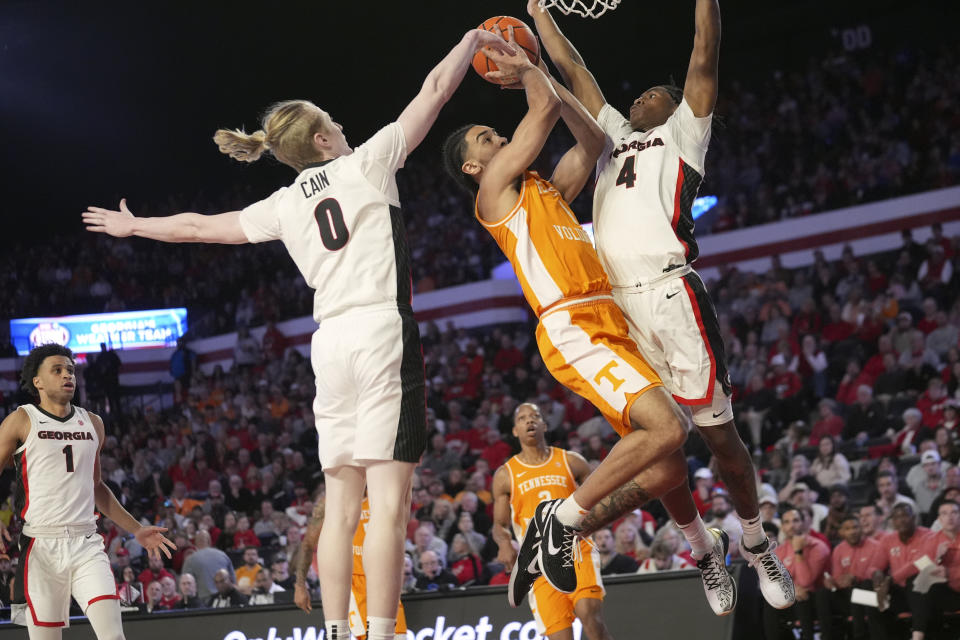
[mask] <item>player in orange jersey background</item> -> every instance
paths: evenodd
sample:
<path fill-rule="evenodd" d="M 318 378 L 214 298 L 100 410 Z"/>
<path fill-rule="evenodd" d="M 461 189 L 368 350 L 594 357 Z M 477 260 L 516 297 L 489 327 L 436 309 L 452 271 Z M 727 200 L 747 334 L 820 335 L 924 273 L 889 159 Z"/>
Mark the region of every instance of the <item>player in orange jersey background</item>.
<path fill-rule="evenodd" d="M 581 455 L 547 445 L 545 437 L 546 425 L 537 406 L 526 402 L 515 409 L 513 433 L 521 445 L 520 453 L 512 457 L 495 472 L 492 488 L 494 497 L 494 519 L 493 536 L 499 547 L 498 558 L 509 570 L 518 559 L 511 541 L 510 530 L 521 541 L 540 502 L 568 497 L 590 472 L 589 465 Z M 554 640 L 572 639 L 572 625 L 575 617 L 580 619 L 587 637 L 593 640 L 607 640 L 612 638 L 605 625 L 602 615 L 603 586 L 600 571 L 599 555 L 589 542 L 580 539 L 580 559 L 577 563 L 577 589 L 571 594 L 562 593 L 552 588 L 543 576 L 538 577 L 530 590 L 530 605 L 540 634 Z M 512 580 L 509 593 L 510 604 L 517 607 L 526 595 L 518 581 Z"/>

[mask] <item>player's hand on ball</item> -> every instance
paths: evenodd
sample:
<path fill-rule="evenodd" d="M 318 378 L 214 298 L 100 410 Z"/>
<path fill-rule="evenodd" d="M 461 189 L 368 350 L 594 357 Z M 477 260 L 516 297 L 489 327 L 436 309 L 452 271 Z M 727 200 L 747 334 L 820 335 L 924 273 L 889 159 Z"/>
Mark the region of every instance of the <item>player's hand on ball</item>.
<path fill-rule="evenodd" d="M 312 606 L 309 592 L 305 585 L 301 584 L 295 584 L 295 588 L 294 601 L 297 607 L 307 613 L 312 612 Z"/>
<path fill-rule="evenodd" d="M 519 88 L 519 79 L 523 72 L 534 67 L 524 52 L 517 48 L 512 52 L 508 53 L 492 49 L 484 51 L 488 58 L 499 68 L 495 71 L 490 71 L 485 74 L 486 78 L 496 81 L 510 88 Z M 513 27 L 509 26 L 506 39 L 510 43 L 514 43 Z M 495 33 L 503 34 L 499 27 L 495 27 Z"/>
<path fill-rule="evenodd" d="M 83 223 L 87 225 L 87 231 L 104 233 L 116 237 L 127 237 L 133 234 L 133 226 L 134 216 L 127 206 L 125 199 L 121 199 L 119 211 L 90 206 L 82 215 Z"/>
<path fill-rule="evenodd" d="M 167 528 L 154 526 L 142 526 L 135 534 L 135 538 L 142 547 L 147 550 L 149 556 L 154 556 L 159 557 L 161 551 L 169 560 L 171 557 L 171 551 L 177 548 L 175 544 L 163 535 Z"/>
<path fill-rule="evenodd" d="M 486 54 L 491 50 L 506 54 L 514 54 L 519 52 L 518 48 L 511 42 L 507 42 L 499 33 L 495 33 L 484 29 L 475 29 L 472 31 L 476 34 L 477 50 L 484 50 Z"/>

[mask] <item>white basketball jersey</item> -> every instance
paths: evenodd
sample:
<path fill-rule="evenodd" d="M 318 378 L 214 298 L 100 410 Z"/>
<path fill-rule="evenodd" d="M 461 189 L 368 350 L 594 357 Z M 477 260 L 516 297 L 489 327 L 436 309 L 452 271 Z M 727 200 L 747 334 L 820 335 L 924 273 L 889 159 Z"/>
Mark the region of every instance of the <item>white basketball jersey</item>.
<path fill-rule="evenodd" d="M 15 495 L 15 508 L 25 523 L 35 526 L 50 526 L 87 524 L 96 525 L 93 471 L 100 443 L 96 430 L 86 410 L 73 405 L 69 415 L 61 419 L 33 405 L 22 405 L 22 409 L 29 415 L 30 431 L 24 443 L 19 446 L 14 455 L 17 477 L 17 489 Z"/>
<path fill-rule="evenodd" d="M 240 223 L 250 243 L 281 239 L 310 287 L 315 288 L 314 317 L 318 321 L 356 307 L 384 303 L 411 304 L 411 286 L 408 252 L 395 175 L 406 158 L 406 141 L 400 124 L 392 122 L 348 155 L 308 166 L 291 185 L 280 189 L 267 198 L 244 209 L 240 216 Z"/>
<path fill-rule="evenodd" d="M 697 118 L 684 99 L 664 124 L 644 132 L 633 131 L 628 120 L 607 103 L 598 114 L 598 122 L 610 139 L 610 144 L 598 162 L 598 178 L 595 191 L 593 215 L 594 231 L 597 250 L 612 285 L 628 287 L 651 281 L 671 269 L 691 263 L 698 257 L 698 247 L 693 232 L 692 206 L 704 173 L 704 162 L 710 138 L 712 116 Z"/>

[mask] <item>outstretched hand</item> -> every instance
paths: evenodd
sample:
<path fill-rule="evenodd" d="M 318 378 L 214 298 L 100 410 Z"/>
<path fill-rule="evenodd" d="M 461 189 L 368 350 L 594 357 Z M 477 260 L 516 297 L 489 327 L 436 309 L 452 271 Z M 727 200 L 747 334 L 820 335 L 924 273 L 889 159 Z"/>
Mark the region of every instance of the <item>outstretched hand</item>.
<path fill-rule="evenodd" d="M 87 227 L 88 231 L 107 234 L 114 237 L 127 237 L 133 234 L 133 224 L 134 216 L 127 206 L 125 198 L 120 200 L 119 211 L 90 206 L 82 215 L 83 222 Z"/>
<path fill-rule="evenodd" d="M 514 40 L 514 29 L 512 25 L 507 28 L 506 42 L 510 43 L 512 49 L 508 52 L 499 51 L 495 49 L 491 49 L 484 52 L 490 60 L 497 65 L 498 70 L 486 72 L 485 77 L 501 84 L 508 88 L 521 88 L 519 81 L 521 74 L 534 66 L 530 61 L 525 52 L 518 47 L 513 47 Z M 501 39 L 503 32 L 497 25 L 495 32 Z"/>
<path fill-rule="evenodd" d="M 529 15 L 533 16 L 535 11 L 540 11 L 539 4 L 540 0 L 527 0 L 526 9 Z"/>
<path fill-rule="evenodd" d="M 138 543 L 148 552 L 148 556 L 153 557 L 160 557 L 161 551 L 169 560 L 172 556 L 171 551 L 177 548 L 175 544 L 163 535 L 167 528 L 154 526 L 143 526 L 133 535 Z"/>
<path fill-rule="evenodd" d="M 488 31 L 484 29 L 475 29 L 476 37 L 476 51 L 482 50 L 489 55 L 489 51 L 494 51 L 504 54 L 512 54 L 518 52 L 519 48 L 512 43 L 504 39 L 499 30 L 495 32 Z"/>

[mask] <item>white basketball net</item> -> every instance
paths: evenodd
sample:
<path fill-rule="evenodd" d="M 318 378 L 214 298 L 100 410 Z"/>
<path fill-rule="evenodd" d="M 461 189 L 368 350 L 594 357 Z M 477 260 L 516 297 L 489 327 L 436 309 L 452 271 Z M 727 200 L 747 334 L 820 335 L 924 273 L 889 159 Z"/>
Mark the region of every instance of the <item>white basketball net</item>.
<path fill-rule="evenodd" d="M 616 9 L 622 0 L 539 0 L 539 7 L 544 10 L 554 7 L 566 15 L 573 13 L 583 17 L 598 18 L 607 11 Z"/>

